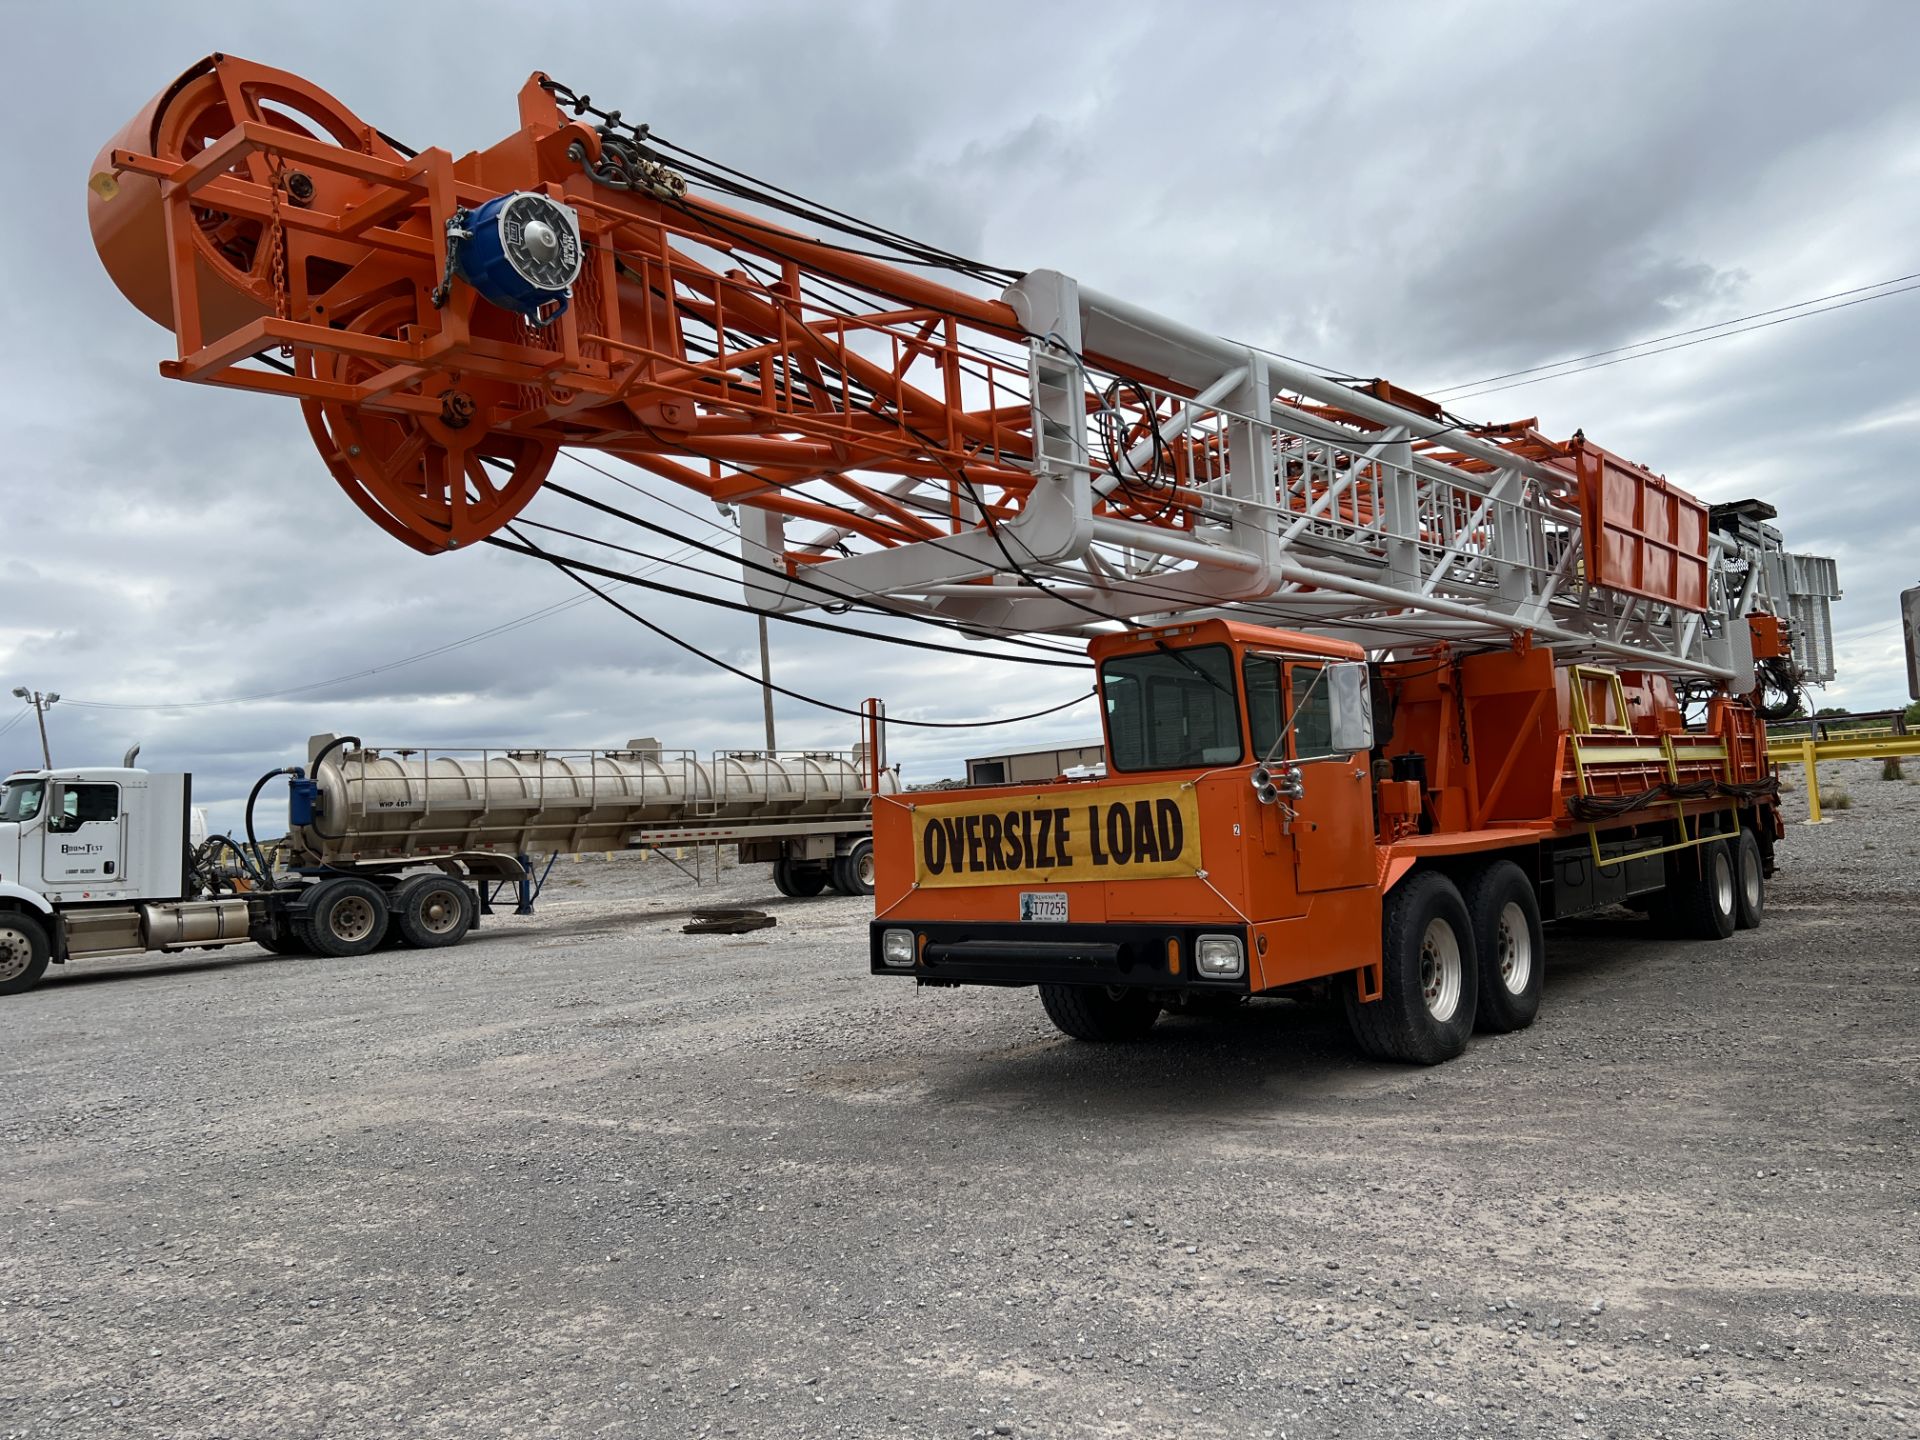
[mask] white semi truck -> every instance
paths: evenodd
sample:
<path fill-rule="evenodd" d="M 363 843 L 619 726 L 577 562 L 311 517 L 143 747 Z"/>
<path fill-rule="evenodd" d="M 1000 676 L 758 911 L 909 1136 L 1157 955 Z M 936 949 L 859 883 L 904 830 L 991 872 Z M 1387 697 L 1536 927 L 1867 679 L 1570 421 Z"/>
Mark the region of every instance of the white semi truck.
<path fill-rule="evenodd" d="M 644 740 L 611 750 L 370 748 L 354 737 L 320 735 L 309 740 L 309 762 L 261 776 L 247 802 L 246 843 L 207 834 L 192 802 L 192 776 L 120 766 L 16 772 L 0 788 L 0 996 L 32 989 L 52 963 L 217 947 L 252 941 L 281 954 L 360 955 L 388 942 L 433 948 L 458 943 L 478 920 L 490 887 L 517 881 L 520 912 L 531 910 L 534 857 L 642 846 L 736 843 L 743 861 L 772 861 L 777 888 L 789 895 L 872 893 L 871 794 L 898 789 L 898 776 L 866 754 L 722 752 L 706 759 Z M 268 782 L 288 778 L 289 834 L 273 859 L 254 837 L 253 807 Z"/>

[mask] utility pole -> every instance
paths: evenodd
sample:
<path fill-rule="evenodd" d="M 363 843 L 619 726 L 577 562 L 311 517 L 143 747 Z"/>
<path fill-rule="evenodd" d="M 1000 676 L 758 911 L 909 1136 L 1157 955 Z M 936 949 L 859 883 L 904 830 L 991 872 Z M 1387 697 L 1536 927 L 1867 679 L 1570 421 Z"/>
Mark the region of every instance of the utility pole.
<path fill-rule="evenodd" d="M 762 612 L 758 617 L 758 626 L 766 740 L 767 751 L 771 752 L 776 749 L 773 690 L 771 680 L 768 626 L 766 615 Z"/>
<path fill-rule="evenodd" d="M 24 687 L 16 687 L 11 693 L 32 705 L 36 714 L 43 754 L 44 768 L 51 769 L 52 765 L 45 721 L 45 711 L 60 700 L 58 692 L 50 692 L 44 695 L 36 691 L 30 691 Z"/>

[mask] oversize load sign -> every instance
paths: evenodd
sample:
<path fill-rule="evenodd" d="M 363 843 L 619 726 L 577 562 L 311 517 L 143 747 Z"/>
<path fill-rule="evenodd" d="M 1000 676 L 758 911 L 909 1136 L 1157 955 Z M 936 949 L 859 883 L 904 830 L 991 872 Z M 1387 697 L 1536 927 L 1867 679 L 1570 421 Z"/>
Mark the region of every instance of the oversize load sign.
<path fill-rule="evenodd" d="M 1004 799 L 916 806 L 913 816 L 917 883 L 923 887 L 941 887 L 1187 877 L 1201 870 L 1199 826 L 1194 791 L 1187 786 L 1134 786 L 1130 787 L 1073 787 L 1053 796 L 1012 796 Z"/>

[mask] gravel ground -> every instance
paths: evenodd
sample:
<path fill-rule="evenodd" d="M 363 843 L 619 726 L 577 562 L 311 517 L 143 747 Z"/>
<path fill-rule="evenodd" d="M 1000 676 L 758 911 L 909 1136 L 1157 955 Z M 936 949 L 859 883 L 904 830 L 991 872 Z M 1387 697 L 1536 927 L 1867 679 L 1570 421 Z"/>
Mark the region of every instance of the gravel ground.
<path fill-rule="evenodd" d="M 1627 911 L 1553 930 L 1542 1021 L 1431 1071 L 1359 1061 L 1328 1013 L 1270 1002 L 1229 1020 L 1165 1020 L 1147 1044 L 1111 1050 L 1063 1041 L 1027 991 L 929 991 L 865 975 L 865 901 L 781 901 L 759 867 L 695 888 L 659 862 L 561 865 L 540 917 L 494 922 L 458 950 L 322 962 L 231 951 L 200 961 L 79 965 L 0 1008 L 0 1436 L 154 1436 L 1885 1436 L 1920 1432 L 1915 1159 L 1920 791 L 1856 762 L 1826 770 L 1853 805 L 1789 836 L 1766 927 L 1719 945 L 1658 941 Z M 685 937 L 671 911 L 722 894 L 776 911 L 779 928 L 738 937 Z"/>

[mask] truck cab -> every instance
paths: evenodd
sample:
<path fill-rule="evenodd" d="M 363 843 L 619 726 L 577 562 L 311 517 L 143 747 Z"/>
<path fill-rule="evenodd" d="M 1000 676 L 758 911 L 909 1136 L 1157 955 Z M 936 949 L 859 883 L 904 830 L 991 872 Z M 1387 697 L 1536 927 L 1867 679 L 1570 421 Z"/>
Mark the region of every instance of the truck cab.
<path fill-rule="evenodd" d="M 178 899 L 185 893 L 188 856 L 194 840 L 189 776 L 123 768 L 61 769 L 15 773 L 0 786 L 0 896 L 45 912 L 49 906 L 143 899 Z"/>
<path fill-rule="evenodd" d="M 900 795 L 874 807 L 879 866 L 870 964 L 874 974 L 911 974 L 923 984 L 1077 986 L 1086 994 L 1138 994 L 1159 1008 L 1217 1004 L 1375 963 L 1380 905 L 1369 750 L 1373 743 L 1366 664 L 1358 646 L 1314 636 L 1218 619 L 1093 641 L 1107 751 L 1107 774 L 1098 780 L 940 792 L 937 800 Z"/>

